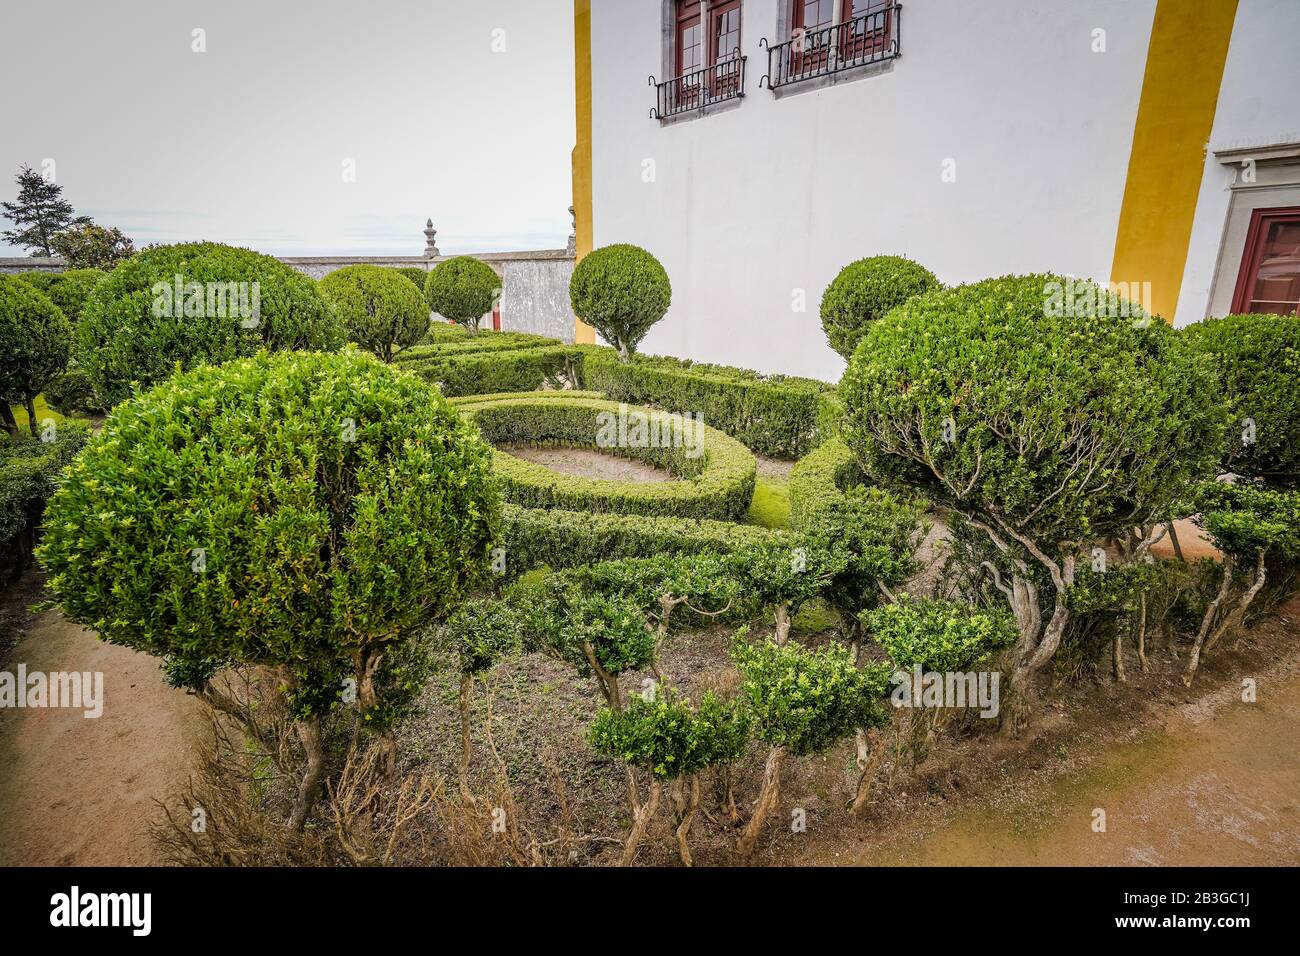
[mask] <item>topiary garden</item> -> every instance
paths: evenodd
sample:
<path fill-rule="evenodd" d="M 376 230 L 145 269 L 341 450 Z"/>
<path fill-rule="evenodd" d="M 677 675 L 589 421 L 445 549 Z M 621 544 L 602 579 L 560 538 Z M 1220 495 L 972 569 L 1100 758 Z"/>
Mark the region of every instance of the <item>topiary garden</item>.
<path fill-rule="evenodd" d="M 443 261 L 417 287 L 397 270 L 355 265 L 315 282 L 250 251 L 199 243 L 145 249 L 104 277 L 63 279 L 76 327 L 48 295 L 22 280 L 0 278 L 0 316 L 14 351 L 4 397 L 30 406 L 74 355 L 93 401 L 109 411 L 98 434 L 68 422 L 49 443 L 11 429 L 0 442 L 1 534 L 37 552 L 54 606 L 102 638 L 158 657 L 170 683 L 209 706 L 212 744 L 158 836 L 172 861 L 190 864 L 536 864 L 729 863 L 779 851 L 808 811 L 829 826 L 863 826 L 932 786 L 933 753 L 979 761 L 993 733 L 1035 735 L 1045 698 L 1063 705 L 1110 662 L 1118 687 L 1128 662 L 1190 680 L 1300 584 L 1296 319 L 1239 315 L 1176 331 L 1095 289 L 1096 314 L 1059 316 L 1044 304 L 1054 275 L 1005 277 L 948 289 L 910 260 L 880 256 L 850 264 L 825 292 L 821 314 L 830 345 L 851 359 L 840 385 L 635 353 L 672 298 L 667 274 L 645 250 L 615 245 L 586 255 L 572 276 L 573 310 L 613 347 L 575 346 L 527 333 L 477 331 L 500 288 L 493 269 L 469 257 Z M 1154 554 L 1190 518 L 1220 556 L 1200 565 Z M 559 469 L 556 454 L 651 471 L 634 480 Z M 752 508 L 758 486 L 788 498 L 788 516 L 760 524 Z M 200 804 L 216 822 L 210 835 L 189 828 L 186 808 Z M 240 283 L 257 283 L 256 314 L 242 315 Z"/>

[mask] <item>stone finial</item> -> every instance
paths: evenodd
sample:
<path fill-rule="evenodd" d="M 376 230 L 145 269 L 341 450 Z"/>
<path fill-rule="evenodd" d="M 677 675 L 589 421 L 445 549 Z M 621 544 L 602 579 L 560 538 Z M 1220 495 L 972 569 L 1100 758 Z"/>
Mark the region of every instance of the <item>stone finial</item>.
<path fill-rule="evenodd" d="M 428 219 L 424 230 L 424 234 L 426 238 L 426 246 L 423 253 L 426 258 L 431 258 L 441 256 L 435 241 L 437 230 L 433 228 L 432 218 Z"/>
<path fill-rule="evenodd" d="M 567 238 L 566 251 L 568 255 L 576 255 L 576 214 L 574 206 L 571 205 L 568 209 L 571 217 L 572 227 L 571 235 Z"/>

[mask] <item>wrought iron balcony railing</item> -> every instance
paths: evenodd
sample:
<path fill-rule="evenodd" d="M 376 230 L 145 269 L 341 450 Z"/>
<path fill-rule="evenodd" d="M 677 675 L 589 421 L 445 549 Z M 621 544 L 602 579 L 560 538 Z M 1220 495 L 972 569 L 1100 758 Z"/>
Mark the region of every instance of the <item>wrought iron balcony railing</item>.
<path fill-rule="evenodd" d="M 651 117 L 660 120 L 695 110 L 702 110 L 711 105 L 743 97 L 746 57 L 741 55 L 738 48 L 731 54 L 713 65 L 691 71 L 678 77 L 659 82 L 651 75 L 648 83 L 657 90 L 657 104 L 650 112 Z"/>
<path fill-rule="evenodd" d="M 799 30 L 794 38 L 770 47 L 765 39 L 759 42 L 768 52 L 768 72 L 759 83 L 773 90 L 797 82 L 835 74 L 858 67 L 895 58 L 900 55 L 901 17 L 902 4 L 892 3 L 885 7 L 833 26 L 815 30 Z"/>

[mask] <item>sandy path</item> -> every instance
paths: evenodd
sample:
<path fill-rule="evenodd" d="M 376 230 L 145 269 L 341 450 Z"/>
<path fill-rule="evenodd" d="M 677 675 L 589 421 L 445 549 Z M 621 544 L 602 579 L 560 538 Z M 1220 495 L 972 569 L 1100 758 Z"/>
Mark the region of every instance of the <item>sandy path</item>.
<path fill-rule="evenodd" d="M 71 671 L 103 672 L 103 716 L 88 720 L 79 709 L 4 709 L 0 713 L 0 865 L 118 865 L 157 862 L 147 829 L 156 814 L 155 802 L 184 776 L 188 733 L 193 729 L 198 708 L 190 698 L 165 684 L 156 658 L 99 641 L 92 633 L 64 620 L 56 611 L 46 611 L 35 618 L 2 668 L 13 673 L 21 661 L 30 672 Z"/>

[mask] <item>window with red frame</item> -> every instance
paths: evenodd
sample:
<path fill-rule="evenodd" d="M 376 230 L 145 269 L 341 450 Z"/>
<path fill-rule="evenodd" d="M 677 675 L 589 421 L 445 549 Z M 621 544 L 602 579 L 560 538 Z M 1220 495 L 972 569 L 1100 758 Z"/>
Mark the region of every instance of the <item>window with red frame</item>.
<path fill-rule="evenodd" d="M 1234 296 L 1232 309 L 1234 313 L 1266 313 L 1300 315 L 1300 206 L 1255 210 L 1252 215 Z"/>
<path fill-rule="evenodd" d="M 727 64 L 738 59 L 741 40 L 741 0 L 725 0 L 709 3 L 706 18 L 701 16 L 702 4 L 697 0 L 677 0 L 675 36 L 676 100 L 683 107 L 698 99 L 701 89 L 707 84 L 709 96 L 717 98 L 739 93 L 740 72 Z M 694 76 L 688 75 L 703 69 L 707 71 Z"/>
<path fill-rule="evenodd" d="M 827 67 L 831 48 L 835 47 L 838 61 L 869 60 L 888 46 L 891 30 L 892 0 L 792 0 L 790 23 L 792 39 L 802 39 L 792 53 L 792 71 L 796 73 L 820 72 Z"/>

